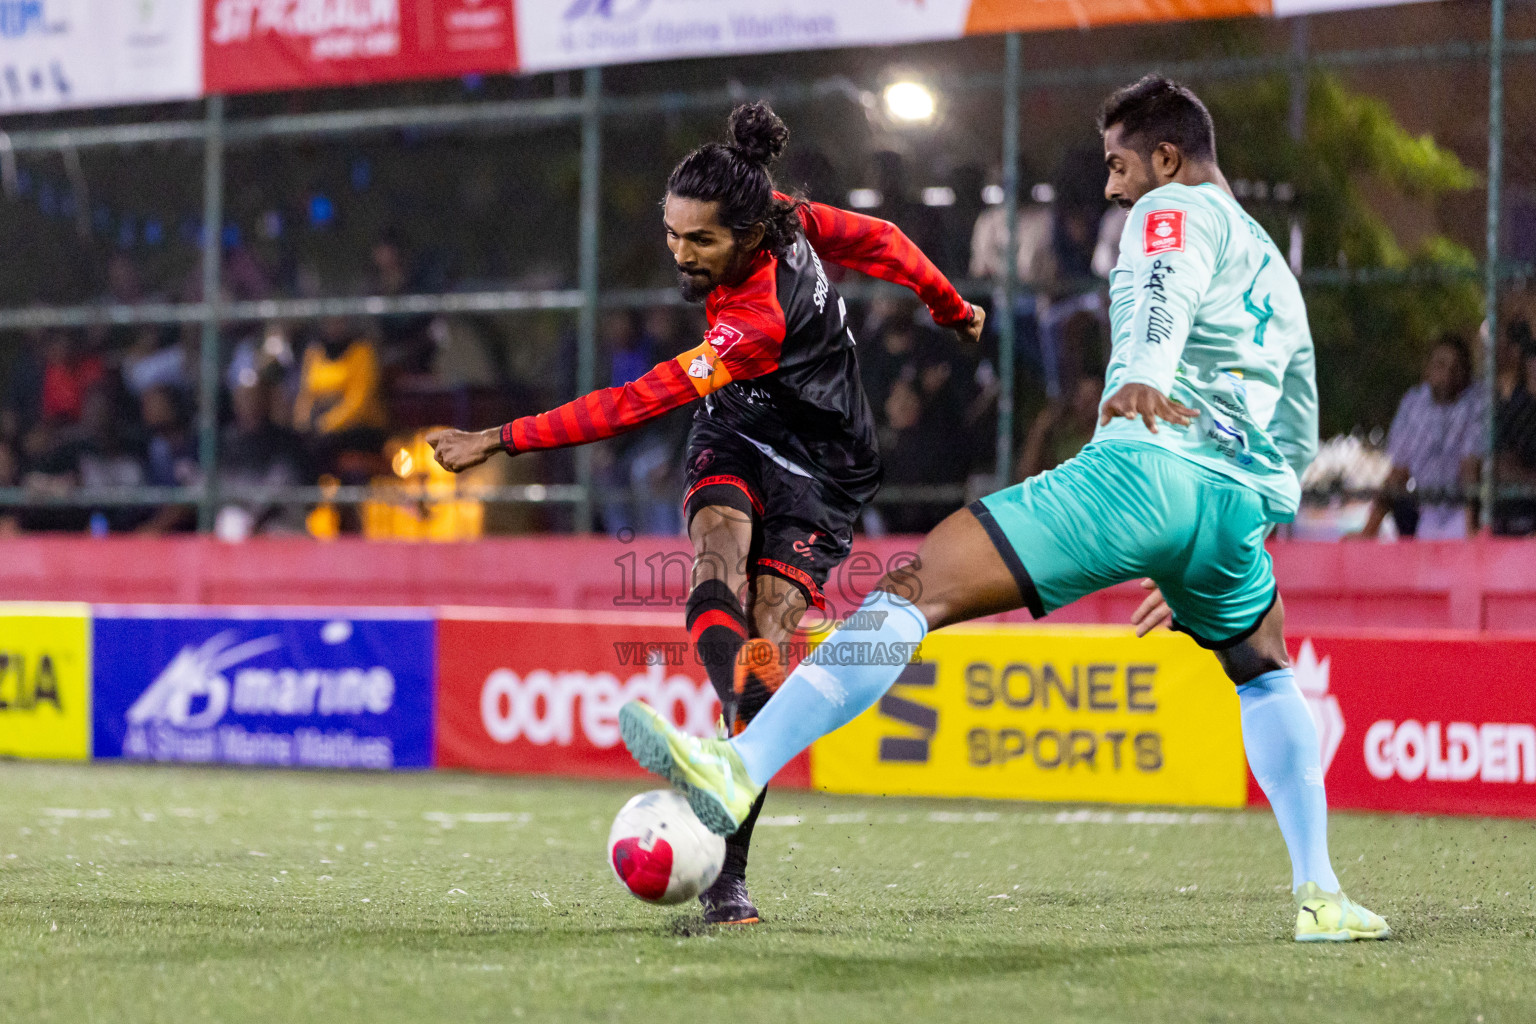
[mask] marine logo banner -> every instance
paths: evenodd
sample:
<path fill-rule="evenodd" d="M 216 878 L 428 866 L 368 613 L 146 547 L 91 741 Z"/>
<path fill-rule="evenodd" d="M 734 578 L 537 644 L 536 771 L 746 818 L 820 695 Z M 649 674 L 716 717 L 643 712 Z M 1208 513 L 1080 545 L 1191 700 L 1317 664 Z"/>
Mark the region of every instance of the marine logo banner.
<path fill-rule="evenodd" d="M 1234 807 L 1246 803 L 1245 768 L 1236 695 L 1214 659 L 1181 634 L 1158 633 L 1140 640 L 1121 628 L 1012 626 L 972 626 L 944 630 L 923 640 L 919 661 L 908 666 L 894 688 L 874 707 L 845 728 L 819 740 L 812 749 L 812 780 L 815 787 L 835 792 Z"/>
<path fill-rule="evenodd" d="M 162 608 L 100 609 L 94 624 L 95 675 L 94 740 L 96 757 L 297 767 L 385 769 L 430 767 L 435 626 L 429 615 L 328 610 L 312 617 L 269 617 L 270 609 L 250 617 Z"/>

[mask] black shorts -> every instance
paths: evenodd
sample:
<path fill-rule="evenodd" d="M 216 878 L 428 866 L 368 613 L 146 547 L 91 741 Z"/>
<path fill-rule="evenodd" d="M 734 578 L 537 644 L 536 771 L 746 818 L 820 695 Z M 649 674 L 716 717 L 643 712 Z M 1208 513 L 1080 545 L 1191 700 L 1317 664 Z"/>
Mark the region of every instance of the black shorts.
<path fill-rule="evenodd" d="M 688 440 L 684 505 L 685 530 L 700 507 L 724 506 L 736 509 L 753 520 L 753 537 L 747 565 L 748 574 L 769 573 L 783 578 L 801 588 L 811 606 L 827 611 L 823 587 L 831 571 L 849 555 L 856 521 L 878 486 L 864 486 L 854 495 L 829 482 L 781 464 L 738 433 L 703 417 L 695 418 Z"/>

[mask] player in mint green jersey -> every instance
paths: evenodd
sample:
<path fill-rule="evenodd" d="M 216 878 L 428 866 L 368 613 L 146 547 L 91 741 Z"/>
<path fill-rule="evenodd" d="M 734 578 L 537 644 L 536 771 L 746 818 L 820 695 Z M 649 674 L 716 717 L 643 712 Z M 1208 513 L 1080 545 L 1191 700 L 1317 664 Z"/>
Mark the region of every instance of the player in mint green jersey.
<path fill-rule="evenodd" d="M 1250 766 L 1273 807 L 1291 858 L 1299 942 L 1387 938 L 1387 922 L 1345 896 L 1330 864 L 1319 736 L 1295 682 L 1283 639 L 1283 611 L 1264 541 L 1273 524 L 1293 519 L 1299 502 L 1299 475 L 1317 449 L 1317 406 L 1312 344 L 1300 289 L 1270 237 L 1238 206 L 1218 166 L 1211 115 L 1192 91 L 1151 75 L 1109 96 L 1100 115 L 1111 199 L 1130 210 L 1110 288 L 1113 352 L 1098 431 L 1081 454 L 1047 473 L 990 495 L 949 516 L 925 540 L 914 563 L 885 577 L 855 615 L 800 665 L 747 729 L 728 742 L 686 738 L 647 706 L 631 702 L 620 713 L 622 735 L 638 762 L 678 784 L 706 826 L 726 835 L 747 815 L 760 788 L 799 751 L 873 705 L 897 679 L 900 664 L 849 664 L 857 650 L 914 651 L 929 630 L 1025 605 L 1037 618 L 1102 587 L 1141 577 L 1150 593 L 1133 618 L 1140 635 L 1164 621 L 1212 651 L 1239 691 L 1243 737 Z"/>

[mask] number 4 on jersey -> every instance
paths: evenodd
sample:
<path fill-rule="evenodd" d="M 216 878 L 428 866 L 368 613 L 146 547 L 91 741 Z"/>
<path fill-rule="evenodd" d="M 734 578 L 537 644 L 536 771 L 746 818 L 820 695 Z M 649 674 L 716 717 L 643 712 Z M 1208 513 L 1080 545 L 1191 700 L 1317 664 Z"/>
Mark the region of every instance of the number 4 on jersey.
<path fill-rule="evenodd" d="M 1270 263 L 1270 256 L 1266 254 L 1260 267 L 1249 287 L 1242 296 L 1245 310 L 1256 318 L 1257 322 L 1255 330 L 1254 341 L 1256 345 L 1263 347 L 1268 322 L 1275 314 L 1269 294 L 1263 297 L 1263 307 L 1256 305 L 1253 300 L 1253 293 L 1259 278 Z"/>

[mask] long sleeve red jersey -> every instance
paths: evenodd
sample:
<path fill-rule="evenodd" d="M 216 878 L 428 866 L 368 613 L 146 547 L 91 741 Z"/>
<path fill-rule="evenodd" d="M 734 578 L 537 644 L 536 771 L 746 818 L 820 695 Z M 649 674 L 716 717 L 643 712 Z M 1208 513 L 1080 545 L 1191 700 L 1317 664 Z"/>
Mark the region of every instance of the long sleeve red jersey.
<path fill-rule="evenodd" d="M 862 392 L 843 303 L 822 269 L 820 258 L 911 289 L 924 301 L 937 323 L 948 326 L 968 321 L 972 309 L 931 262 L 894 224 L 816 203 L 803 203 L 798 210 L 805 233 L 782 259 L 760 251 L 742 283 L 713 290 L 705 302 L 709 327 L 700 345 L 661 363 L 628 385 L 599 389 L 545 413 L 518 418 L 502 427 L 502 443 L 512 452 L 568 446 L 611 437 L 694 400 L 710 395 L 707 414 L 724 417 L 739 433 L 782 454 L 784 449 L 827 470 L 875 460 L 872 419 Z M 869 459 L 827 449 L 840 441 L 854 449 L 869 449 Z"/>

